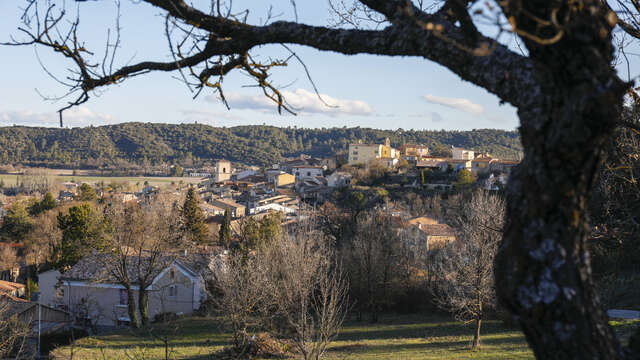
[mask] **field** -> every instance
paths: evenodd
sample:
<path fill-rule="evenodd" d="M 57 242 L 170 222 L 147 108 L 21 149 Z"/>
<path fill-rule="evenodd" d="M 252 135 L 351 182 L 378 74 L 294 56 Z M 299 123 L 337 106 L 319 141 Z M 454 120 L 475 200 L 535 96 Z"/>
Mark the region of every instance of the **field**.
<path fill-rule="evenodd" d="M 124 183 L 133 186 L 141 186 L 146 180 L 151 185 L 158 186 L 169 185 L 173 182 L 177 184 L 181 181 L 184 183 L 200 183 L 204 178 L 194 177 L 120 177 L 98 176 L 77 175 L 73 176 L 67 171 L 61 174 L 51 175 L 50 177 L 54 182 L 59 183 L 71 181 L 78 182 L 85 182 L 90 184 L 94 184 L 102 182 L 106 184 L 115 183 L 121 184 Z M 11 186 L 15 184 L 20 176 L 21 175 L 9 174 L 0 174 L 0 180 L 4 182 L 5 186 Z"/>
<path fill-rule="evenodd" d="M 504 327 L 500 321 L 486 321 L 483 327 L 482 348 L 475 351 L 470 350 L 473 328 L 442 315 L 404 315 L 382 317 L 378 324 L 349 321 L 337 339 L 332 342 L 325 358 L 333 360 L 344 359 L 358 360 L 377 359 L 533 359 L 534 357 L 525 340 L 524 336 L 519 330 Z M 161 339 L 166 335 L 170 342 L 169 359 L 214 359 L 215 353 L 230 343 L 229 335 L 224 333 L 215 319 L 209 318 L 185 318 L 170 325 L 157 326 L 151 330 L 154 335 L 150 335 L 150 331 L 137 331 L 125 330 L 112 334 L 78 340 L 73 350 L 74 358 L 91 359 L 164 359 L 165 348 Z M 624 343 L 640 324 L 640 320 L 633 321 L 612 321 L 615 330 Z M 53 359 L 69 359 L 70 347 L 55 349 L 51 354 Z"/>
<path fill-rule="evenodd" d="M 533 355 L 520 331 L 503 327 L 499 321 L 487 321 L 483 331 L 483 345 L 481 350 L 475 351 L 470 350 L 473 328 L 444 316 L 428 315 L 383 317 L 379 323 L 371 324 L 364 322 L 349 322 L 340 335 L 330 346 L 326 359 L 495 359 L 503 358 L 514 359 L 532 359 Z M 171 350 L 170 358 L 181 359 L 199 359 L 212 358 L 213 354 L 228 344 L 229 336 L 221 331 L 215 319 L 203 318 L 182 319 L 171 327 L 158 327 L 153 330 L 155 337 L 144 331 L 136 332 L 128 330 L 113 334 L 79 340 L 74 349 L 74 357 L 85 359 L 125 359 L 130 358 L 143 359 L 164 359 L 164 347 L 160 339 L 165 335 L 169 335 Z M 69 359 L 70 347 L 56 349 L 52 354 L 55 359 Z"/>

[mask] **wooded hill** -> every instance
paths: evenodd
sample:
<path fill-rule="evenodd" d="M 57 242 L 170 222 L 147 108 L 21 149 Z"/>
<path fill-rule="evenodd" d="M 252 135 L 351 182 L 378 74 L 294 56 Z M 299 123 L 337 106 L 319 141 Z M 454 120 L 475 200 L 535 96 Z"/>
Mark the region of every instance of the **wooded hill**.
<path fill-rule="evenodd" d="M 0 164 L 18 164 L 57 167 L 109 167 L 122 164 L 153 165 L 164 163 L 180 163 L 185 161 L 197 164 L 201 161 L 224 158 L 234 162 L 255 165 L 268 165 L 279 161 L 284 157 L 292 157 L 303 153 L 315 156 L 328 156 L 339 153 L 346 153 L 348 144 L 360 140 L 364 142 L 378 142 L 389 136 L 394 147 L 407 143 L 427 144 L 435 153 L 445 153 L 451 145 L 479 151 L 486 151 L 497 157 L 507 159 L 517 158 L 522 148 L 517 131 L 483 129 L 468 131 L 444 131 L 384 130 L 365 128 L 324 128 L 320 129 L 284 128 L 260 125 L 256 126 L 216 127 L 198 124 L 123 123 L 115 125 L 66 129 L 16 126 L 0 128 Z"/>

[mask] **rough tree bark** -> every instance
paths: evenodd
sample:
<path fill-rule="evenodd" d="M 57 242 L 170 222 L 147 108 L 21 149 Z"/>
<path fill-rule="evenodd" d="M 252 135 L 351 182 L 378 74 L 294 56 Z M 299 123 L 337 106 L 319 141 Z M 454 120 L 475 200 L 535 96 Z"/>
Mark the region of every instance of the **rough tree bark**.
<path fill-rule="evenodd" d="M 504 239 L 496 261 L 497 292 L 500 299 L 518 319 L 537 357 L 547 359 L 589 358 L 612 359 L 623 357 L 621 346 L 615 337 L 600 306 L 592 280 L 586 241 L 589 230 L 586 208 L 606 141 L 611 135 L 620 115 L 623 94 L 628 87 L 617 76 L 611 66 L 613 51 L 610 35 L 613 24 L 599 1 L 583 1 L 583 9 L 572 8 L 569 2 L 559 9 L 570 16 L 563 37 L 553 45 L 543 45 L 525 39 L 532 58 L 546 70 L 535 73 L 541 92 L 532 94 L 530 103 L 519 104 L 518 112 L 521 122 L 520 131 L 525 153 L 523 162 L 512 175 L 507 189 L 508 195 L 507 220 Z M 552 3 L 544 1 L 527 1 L 526 10 L 543 18 L 551 18 Z M 515 18 L 524 31 L 534 32 L 535 23 L 523 15 Z"/>
<path fill-rule="evenodd" d="M 71 88 L 82 93 L 69 107 L 87 101 L 90 91 L 150 71 L 172 71 L 201 65 L 201 71 L 190 71 L 200 87 L 209 86 L 221 90 L 219 83 L 211 84 L 208 79 L 239 69 L 249 74 L 281 109 L 284 105 L 279 93 L 267 81 L 269 65 L 252 64 L 247 52 L 260 45 L 283 43 L 305 45 L 318 49 L 348 54 L 363 53 L 396 56 L 419 56 L 441 64 L 465 80 L 483 88 L 518 108 L 521 125 L 520 130 L 525 153 L 522 164 L 515 170 L 508 187 L 508 211 L 506 231 L 496 266 L 499 299 L 518 319 L 537 357 L 562 359 L 577 358 L 608 359 L 623 358 L 623 350 L 608 325 L 593 287 L 585 241 L 589 229 L 586 208 L 605 142 L 610 137 L 619 117 L 623 95 L 628 86 L 618 78 L 611 66 L 613 49 L 610 33 L 618 20 L 603 0 L 527 0 L 506 0 L 497 2 L 512 28 L 525 43 L 530 56 L 520 55 L 482 35 L 473 24 L 470 5 L 477 1 L 446 0 L 443 9 L 431 14 L 405 0 L 359 0 L 360 4 L 384 17 L 388 26 L 380 30 L 336 29 L 284 21 L 255 26 L 222 16 L 220 11 L 203 12 L 180 0 L 142 0 L 168 13 L 167 18 L 206 34 L 196 52 L 169 62 L 140 62 L 98 75 L 84 58 L 86 50 L 77 39 L 56 41 L 47 37 L 59 21 L 36 27 L 45 31 L 27 36 L 23 42 L 12 41 L 10 45 L 34 44 L 50 48 L 68 58 L 76 67 Z M 211 58 L 227 60 L 213 62 Z"/>
<path fill-rule="evenodd" d="M 141 288 L 138 295 L 138 301 L 139 305 L 140 317 L 142 322 L 142 326 L 146 328 L 150 325 L 150 318 L 148 306 L 149 301 L 148 290 L 144 290 Z"/>
<path fill-rule="evenodd" d="M 139 321 L 135 298 L 133 289 L 132 289 L 130 284 L 126 284 L 125 287 L 127 294 L 127 307 L 130 320 L 131 326 L 135 328 L 140 328 L 140 321 Z"/>

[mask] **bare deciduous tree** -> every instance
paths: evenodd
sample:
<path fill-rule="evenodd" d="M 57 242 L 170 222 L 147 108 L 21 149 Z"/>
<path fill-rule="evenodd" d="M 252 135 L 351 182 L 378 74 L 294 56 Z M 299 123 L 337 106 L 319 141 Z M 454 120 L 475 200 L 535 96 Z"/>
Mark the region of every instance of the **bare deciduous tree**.
<path fill-rule="evenodd" d="M 400 242 L 392 223 L 394 218 L 376 210 L 366 213 L 358 223 L 355 235 L 348 243 L 343 251 L 344 261 L 350 277 L 352 293 L 356 308 L 360 311 L 365 311 L 370 314 L 372 322 L 376 322 L 384 306 L 390 302 L 391 286 L 395 278 Z"/>
<path fill-rule="evenodd" d="M 17 358 L 15 359 L 29 358 L 27 349 L 25 346 L 30 330 L 29 325 L 21 322 L 11 311 L 11 304 L 12 300 L 7 298 L 3 296 L 0 296 L 0 358 L 4 359 L 9 358 Z"/>
<path fill-rule="evenodd" d="M 125 288 L 127 295 L 127 305 L 128 313 L 131 325 L 135 328 L 139 328 L 140 326 L 134 290 L 134 284 L 138 281 L 135 277 L 134 260 L 138 246 L 141 242 L 144 217 L 143 213 L 137 208 L 137 204 L 133 205 L 114 202 L 107 210 L 107 216 L 109 220 L 111 240 L 110 246 L 111 250 L 109 256 L 103 257 L 104 265 L 112 277 Z"/>
<path fill-rule="evenodd" d="M 10 281 L 15 281 L 14 273 L 14 269 L 19 266 L 20 262 L 20 258 L 18 256 L 16 249 L 8 246 L 3 246 L 0 250 L 0 270 L 8 270 L 11 277 Z"/>
<path fill-rule="evenodd" d="M 212 269 L 213 279 L 208 283 L 209 296 L 213 298 L 214 304 L 232 333 L 235 350 L 239 358 L 245 355 L 248 345 L 250 327 L 256 327 L 260 325 L 260 319 L 257 315 L 261 306 L 264 302 L 264 290 L 260 274 L 256 273 L 255 259 L 242 256 L 234 256 L 228 258 L 223 265 L 217 269 Z"/>
<path fill-rule="evenodd" d="M 48 191 L 50 191 L 54 184 L 54 179 L 53 175 L 48 170 L 44 169 L 39 169 L 29 169 L 25 170 L 23 175 L 19 179 L 22 191 L 29 194 L 38 193 L 44 194 Z"/>
<path fill-rule="evenodd" d="M 61 232 L 59 228 L 56 216 L 56 212 L 52 211 L 41 214 L 35 219 L 33 231 L 28 234 L 25 240 L 26 255 L 27 261 L 35 266 L 36 273 L 38 273 L 42 265 L 55 263 L 54 253 L 54 249 L 58 246 L 62 236 Z"/>
<path fill-rule="evenodd" d="M 336 261 L 334 253 L 329 246 L 328 241 L 317 228 L 315 220 L 308 220 L 300 223 L 280 240 L 265 246 L 256 257 L 256 271 L 264 276 L 264 289 L 268 290 L 267 308 L 275 309 L 286 325 L 285 329 L 291 332 L 289 338 L 305 360 L 322 358 L 329 343 L 339 332 L 347 312 L 347 283 L 340 266 Z"/>
<path fill-rule="evenodd" d="M 150 320 L 148 307 L 149 295 L 149 288 L 158 272 L 163 267 L 171 263 L 177 254 L 181 247 L 175 235 L 179 227 L 179 218 L 175 210 L 175 205 L 168 199 L 158 197 L 155 201 L 147 205 L 144 212 L 145 219 L 142 239 L 136 248 L 138 261 L 136 266 L 137 276 L 140 288 L 138 299 L 138 304 L 141 316 L 142 323 L 145 327 L 150 324 Z"/>
<path fill-rule="evenodd" d="M 494 260 L 502 234 L 505 206 L 504 201 L 499 196 L 480 190 L 473 194 L 471 200 L 465 207 L 458 220 L 457 230 L 457 242 L 449 244 L 439 253 L 437 261 L 437 270 L 440 274 L 436 295 L 439 305 L 445 309 L 454 313 L 459 320 L 470 321 L 475 321 L 475 332 L 472 347 L 477 348 L 480 344 L 480 334 L 482 321 L 488 311 L 495 306 Z"/>
<path fill-rule="evenodd" d="M 175 255 L 176 245 L 177 216 L 172 210 L 171 204 L 158 200 L 142 206 L 136 203 L 120 203 L 114 202 L 107 210 L 111 232 L 111 240 L 109 256 L 104 257 L 105 264 L 111 276 L 115 278 L 127 290 L 128 304 L 128 311 L 131 323 L 135 327 L 139 326 L 138 317 L 144 327 L 150 324 L 148 305 L 149 300 L 148 289 L 159 270 L 170 263 Z M 137 309 L 134 289 L 134 285 L 138 288 Z"/>

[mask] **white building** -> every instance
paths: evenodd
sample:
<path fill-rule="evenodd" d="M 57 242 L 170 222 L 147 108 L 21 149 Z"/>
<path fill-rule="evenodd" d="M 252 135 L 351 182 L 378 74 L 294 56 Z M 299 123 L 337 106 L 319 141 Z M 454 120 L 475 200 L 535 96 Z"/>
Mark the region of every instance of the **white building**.
<path fill-rule="evenodd" d="M 323 168 L 318 166 L 312 166 L 307 165 L 303 166 L 295 166 L 291 169 L 297 180 L 302 180 L 310 178 L 314 178 L 319 176 L 322 177 L 323 175 Z"/>
<path fill-rule="evenodd" d="M 294 214 L 296 213 L 296 209 L 292 207 L 285 206 L 281 204 L 274 203 L 263 205 L 262 206 L 258 206 L 251 210 L 255 214 L 256 214 L 268 211 L 277 211 L 281 212 L 286 215 L 287 214 Z"/>
<path fill-rule="evenodd" d="M 239 180 L 252 176 L 256 175 L 258 173 L 254 170 L 250 169 L 246 169 L 236 173 L 236 179 Z"/>
<path fill-rule="evenodd" d="M 452 156 L 454 160 L 473 160 L 475 156 L 473 151 L 468 150 L 461 148 L 453 147 L 452 145 Z"/>

